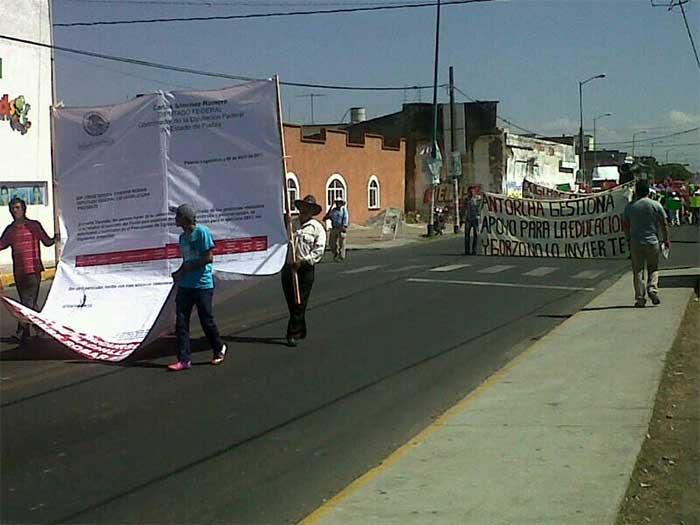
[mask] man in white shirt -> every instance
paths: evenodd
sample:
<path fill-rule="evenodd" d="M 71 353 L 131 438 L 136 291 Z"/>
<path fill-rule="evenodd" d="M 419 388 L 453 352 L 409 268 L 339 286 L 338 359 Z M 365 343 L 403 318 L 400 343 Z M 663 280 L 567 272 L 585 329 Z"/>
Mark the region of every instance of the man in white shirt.
<path fill-rule="evenodd" d="M 293 256 L 291 248 L 286 263 L 281 272 L 282 285 L 290 315 L 286 337 L 288 346 L 295 347 L 298 339 L 305 339 L 307 332 L 305 313 L 315 276 L 315 264 L 322 259 L 326 243 L 326 232 L 324 226 L 313 217 L 323 211 L 313 195 L 307 195 L 304 199 L 295 201 L 295 207 L 299 210 L 298 227 L 295 227 Z M 293 280 L 295 272 L 298 277 L 300 302 L 297 304 L 294 292 Z"/>

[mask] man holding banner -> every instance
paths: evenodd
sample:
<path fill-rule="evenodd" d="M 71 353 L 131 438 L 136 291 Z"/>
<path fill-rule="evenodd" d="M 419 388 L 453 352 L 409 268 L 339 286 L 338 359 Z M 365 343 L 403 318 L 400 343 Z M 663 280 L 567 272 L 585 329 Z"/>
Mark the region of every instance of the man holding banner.
<path fill-rule="evenodd" d="M 623 213 L 624 229 L 629 233 L 635 297 L 634 307 L 644 308 L 646 303 L 644 283 L 641 276 L 646 265 L 647 272 L 647 280 L 646 293 L 654 305 L 660 304 L 658 287 L 659 236 L 663 237 L 663 243 L 667 249 L 670 243 L 670 234 L 665 212 L 659 203 L 649 198 L 649 187 L 646 180 L 638 179 L 635 185 L 636 200 L 628 204 Z"/>

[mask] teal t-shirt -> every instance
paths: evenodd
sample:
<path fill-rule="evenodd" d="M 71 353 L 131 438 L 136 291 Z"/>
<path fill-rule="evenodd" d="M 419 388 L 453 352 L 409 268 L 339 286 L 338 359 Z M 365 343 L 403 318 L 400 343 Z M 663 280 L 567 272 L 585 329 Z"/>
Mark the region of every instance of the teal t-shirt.
<path fill-rule="evenodd" d="M 185 263 L 193 262 L 200 259 L 206 252 L 214 248 L 215 245 L 209 229 L 205 226 L 197 224 L 191 234 L 182 233 L 179 238 L 179 246 L 181 254 Z M 212 271 L 212 263 L 209 264 L 184 274 L 184 275 L 178 286 L 185 288 L 210 289 L 214 287 Z"/>

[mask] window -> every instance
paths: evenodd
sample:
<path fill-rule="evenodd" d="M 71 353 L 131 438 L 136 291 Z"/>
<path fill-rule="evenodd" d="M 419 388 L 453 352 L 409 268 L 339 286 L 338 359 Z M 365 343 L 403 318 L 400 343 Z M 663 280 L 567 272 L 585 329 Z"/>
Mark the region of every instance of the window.
<path fill-rule="evenodd" d="M 328 180 L 326 186 L 326 210 L 332 207 L 336 199 L 342 199 L 347 202 L 347 186 L 342 176 L 338 174 L 333 174 Z"/>
<path fill-rule="evenodd" d="M 368 183 L 368 209 L 380 209 L 380 187 L 378 178 L 375 176 L 371 176 Z"/>
<path fill-rule="evenodd" d="M 286 175 L 286 180 L 287 192 L 288 196 L 290 205 L 290 212 L 293 214 L 299 213 L 298 212 L 294 205 L 295 200 L 300 199 L 300 189 L 299 182 L 297 177 L 294 173 L 290 172 Z"/>

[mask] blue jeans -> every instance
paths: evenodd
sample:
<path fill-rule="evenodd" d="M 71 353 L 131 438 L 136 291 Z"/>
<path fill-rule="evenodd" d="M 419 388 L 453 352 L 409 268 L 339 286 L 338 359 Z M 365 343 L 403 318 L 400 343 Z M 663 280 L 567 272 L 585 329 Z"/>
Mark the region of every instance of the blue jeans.
<path fill-rule="evenodd" d="M 176 329 L 178 360 L 182 362 L 191 362 L 190 335 L 190 320 L 192 309 L 196 306 L 201 326 L 215 355 L 222 350 L 223 344 L 212 314 L 212 307 L 213 289 L 202 289 L 178 287 L 176 298 Z"/>

